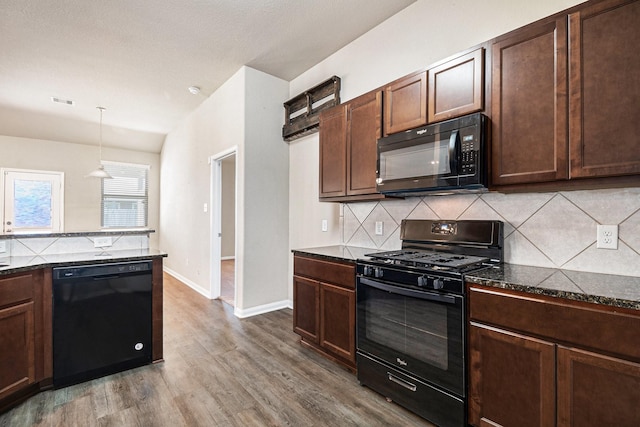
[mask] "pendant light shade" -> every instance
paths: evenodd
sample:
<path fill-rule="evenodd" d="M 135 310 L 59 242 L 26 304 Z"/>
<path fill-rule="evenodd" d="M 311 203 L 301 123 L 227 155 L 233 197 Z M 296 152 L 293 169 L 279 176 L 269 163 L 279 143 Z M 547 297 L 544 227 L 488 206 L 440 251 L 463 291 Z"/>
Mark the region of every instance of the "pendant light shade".
<path fill-rule="evenodd" d="M 103 179 L 111 179 L 113 178 L 108 172 L 104 170 L 104 167 L 101 162 L 102 160 L 102 123 L 103 113 L 106 108 L 102 107 L 96 107 L 100 112 L 100 133 L 99 158 L 100 162 L 99 167 L 91 172 L 84 177 L 91 177 Z"/>

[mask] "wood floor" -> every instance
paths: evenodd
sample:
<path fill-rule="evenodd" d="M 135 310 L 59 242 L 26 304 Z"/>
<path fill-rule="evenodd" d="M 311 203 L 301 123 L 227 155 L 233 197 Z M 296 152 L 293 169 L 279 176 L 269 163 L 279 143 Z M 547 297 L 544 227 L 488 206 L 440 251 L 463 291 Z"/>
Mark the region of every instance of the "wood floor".
<path fill-rule="evenodd" d="M 292 332 L 292 311 L 288 309 L 244 319 L 234 317 L 232 307 L 218 300 L 209 300 L 165 274 L 164 323 L 164 362 L 135 369 L 62 389 L 43 392 L 8 412 L 0 416 L 0 427 L 35 426 L 145 426 L 356 426 L 432 426 L 430 424 L 365 387 L 360 386 L 353 375 L 313 352 L 300 346 L 297 335 Z"/>
<path fill-rule="evenodd" d="M 235 304 L 235 259 L 230 259 L 228 260 L 221 260 L 221 288 L 220 299 L 233 307 Z"/>

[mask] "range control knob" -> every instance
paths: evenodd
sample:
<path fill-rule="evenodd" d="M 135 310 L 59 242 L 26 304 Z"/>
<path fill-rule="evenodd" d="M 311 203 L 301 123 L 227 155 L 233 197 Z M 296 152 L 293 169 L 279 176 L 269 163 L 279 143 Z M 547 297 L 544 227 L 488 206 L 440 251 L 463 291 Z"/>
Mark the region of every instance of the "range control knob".
<path fill-rule="evenodd" d="M 444 283 L 443 279 L 439 278 L 435 278 L 433 282 L 433 288 L 436 289 L 441 289 L 444 287 Z"/>
<path fill-rule="evenodd" d="M 364 276 L 371 276 L 372 274 L 372 267 L 365 265 L 363 271 Z"/>
<path fill-rule="evenodd" d="M 378 267 L 377 266 L 374 270 L 374 277 L 377 278 L 382 278 L 383 276 L 383 269 Z"/>
<path fill-rule="evenodd" d="M 425 276 L 419 276 L 417 280 L 417 285 L 420 287 L 426 287 L 428 283 L 427 277 Z"/>

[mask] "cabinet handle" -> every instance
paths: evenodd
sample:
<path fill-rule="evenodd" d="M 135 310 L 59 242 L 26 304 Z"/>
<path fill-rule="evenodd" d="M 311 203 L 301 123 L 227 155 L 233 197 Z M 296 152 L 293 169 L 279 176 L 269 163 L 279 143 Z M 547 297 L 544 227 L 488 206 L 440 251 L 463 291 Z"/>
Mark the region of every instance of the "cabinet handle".
<path fill-rule="evenodd" d="M 393 382 L 413 392 L 417 391 L 417 386 L 402 379 L 388 372 L 387 373 L 389 381 Z"/>

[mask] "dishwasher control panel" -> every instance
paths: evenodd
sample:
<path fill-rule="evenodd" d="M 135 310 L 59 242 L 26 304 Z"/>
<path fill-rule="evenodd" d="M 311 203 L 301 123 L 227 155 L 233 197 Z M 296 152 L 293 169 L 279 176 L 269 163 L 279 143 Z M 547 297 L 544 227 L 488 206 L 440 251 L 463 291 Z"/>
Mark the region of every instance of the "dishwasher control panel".
<path fill-rule="evenodd" d="M 143 262 L 132 262 L 116 263 L 100 264 L 82 265 L 71 267 L 59 267 L 53 269 L 53 280 L 58 280 L 63 279 L 95 276 L 116 275 L 152 271 L 152 261 L 145 261 Z"/>

